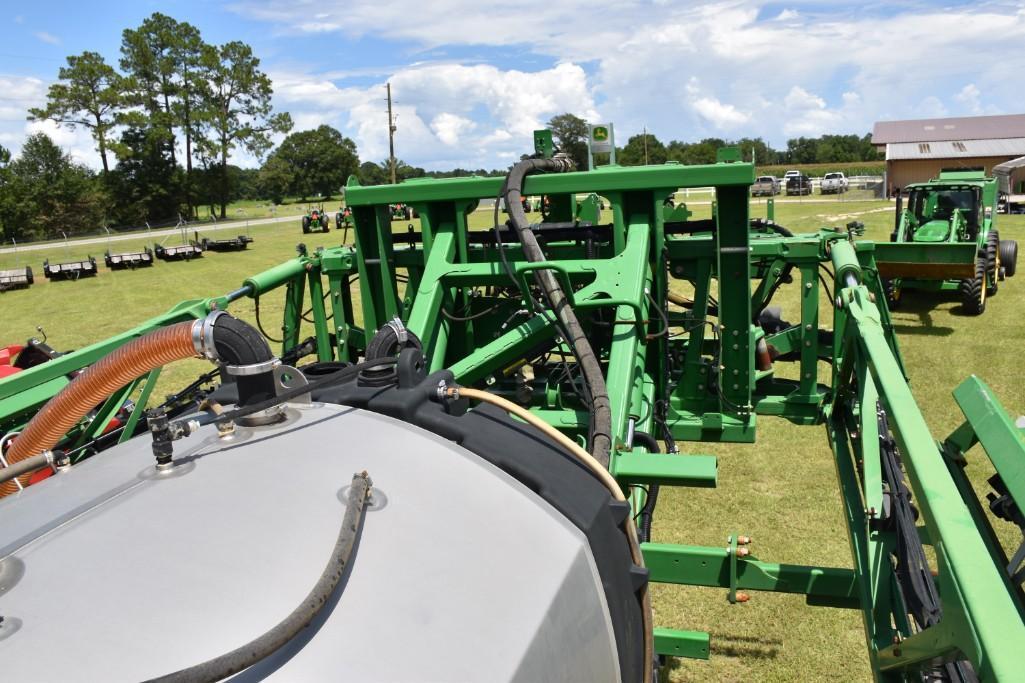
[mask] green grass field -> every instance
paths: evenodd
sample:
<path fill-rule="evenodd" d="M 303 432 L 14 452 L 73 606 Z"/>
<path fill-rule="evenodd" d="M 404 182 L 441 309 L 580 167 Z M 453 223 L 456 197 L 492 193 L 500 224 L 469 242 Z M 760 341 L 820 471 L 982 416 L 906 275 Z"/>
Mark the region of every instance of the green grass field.
<path fill-rule="evenodd" d="M 823 427 L 798 427 L 774 418 L 760 417 L 757 445 L 680 444 L 685 451 L 719 456 L 718 489 L 663 489 L 654 524 L 655 541 L 719 546 L 731 532 L 754 536 L 753 553 L 761 559 L 787 563 L 850 566 L 850 555 L 831 454 Z M 708 662 L 677 660 L 670 665 L 671 681 L 723 681 L 870 680 L 860 612 L 807 607 L 799 596 L 754 593 L 749 603 L 729 606 L 724 590 L 654 586 L 656 625 L 711 632 L 713 658 Z M 341 232 L 301 235 L 299 220 L 251 229 L 256 242 L 239 254 L 209 254 L 193 262 L 163 263 L 137 271 L 111 272 L 101 265 L 99 276 L 76 283 L 48 283 L 41 274 L 42 251 L 28 255 L 38 280 L 32 289 L 0 294 L 0 344 L 24 341 L 42 324 L 54 348 L 71 349 L 105 338 L 160 312 L 183 299 L 219 294 L 237 288 L 245 277 L 291 256 L 298 241 L 313 247 L 340 244 Z M 1025 330 L 1020 304 L 1025 296 L 1025 274 L 1004 281 L 982 317 L 963 317 L 955 297 L 908 292 L 894 318 L 917 401 L 936 438 L 943 438 L 962 420 L 949 392 L 972 372 L 986 380 L 1014 416 L 1025 410 L 1025 372 L 1019 355 Z M 892 225 L 892 205 L 885 202 L 806 203 L 778 203 L 775 220 L 798 233 L 857 219 L 867 224 L 866 238 L 885 240 Z M 168 369 L 160 386 L 167 390 L 184 383 L 207 366 L 197 360 Z M 998 216 L 1002 237 L 1025 241 L 1025 216 Z M 279 328 L 281 303 L 268 298 L 261 306 L 264 326 L 273 333 Z M 103 245 L 48 251 L 54 260 L 102 255 Z M 782 290 L 785 319 L 798 317 L 795 293 Z M 975 481 L 982 482 L 989 474 L 977 450 L 970 470 Z M 231 311 L 252 322 L 253 302 L 243 299 Z M 473 214 L 470 226 L 478 228 L 490 224 L 490 211 Z M 25 263 L 27 252 L 18 258 L 0 255 L 0 269 Z M 118 251 L 139 248 L 148 241 L 121 242 Z M 710 206 L 694 205 L 695 218 L 708 217 Z M 753 203 L 753 215 L 764 215 L 763 202 Z M 829 321 L 828 303 L 822 302 L 823 321 Z"/>

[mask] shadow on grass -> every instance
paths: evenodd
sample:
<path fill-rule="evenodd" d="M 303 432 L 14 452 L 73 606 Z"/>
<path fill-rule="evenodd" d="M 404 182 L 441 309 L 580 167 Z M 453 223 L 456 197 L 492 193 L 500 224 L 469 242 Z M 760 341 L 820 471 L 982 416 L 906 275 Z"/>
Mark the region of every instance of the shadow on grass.
<path fill-rule="evenodd" d="M 951 327 L 934 325 L 933 312 L 938 305 L 958 300 L 956 294 L 944 292 L 905 292 L 901 299 L 899 308 L 891 311 L 891 319 L 895 331 L 900 334 L 924 335 L 929 336 L 950 336 L 955 330 Z M 961 312 L 962 306 L 958 305 L 948 311 L 951 315 L 967 315 Z M 909 315 L 915 315 L 918 319 L 918 325 L 909 321 L 901 321 Z"/>
<path fill-rule="evenodd" d="M 783 640 L 766 637 L 749 637 L 733 635 L 710 633 L 710 652 L 712 656 L 719 656 L 762 659 L 774 659 L 779 653 L 779 649 L 783 644 Z"/>
<path fill-rule="evenodd" d="M 949 327 L 940 327 L 924 324 L 917 325 L 909 324 L 894 324 L 893 329 L 899 335 L 914 335 L 937 336 L 948 336 L 954 333 L 954 329 Z"/>

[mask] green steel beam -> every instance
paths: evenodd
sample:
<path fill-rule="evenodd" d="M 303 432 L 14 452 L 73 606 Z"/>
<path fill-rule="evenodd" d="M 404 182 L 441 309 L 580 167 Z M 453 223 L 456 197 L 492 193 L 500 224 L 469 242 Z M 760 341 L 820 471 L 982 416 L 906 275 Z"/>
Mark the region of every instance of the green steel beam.
<path fill-rule="evenodd" d="M 639 190 L 646 191 L 656 190 L 664 196 L 680 188 L 716 186 L 735 186 L 741 188 L 745 195 L 754 178 L 754 166 L 746 163 L 721 164 L 689 166 L 670 164 L 659 166 L 622 167 L 603 167 L 594 171 L 529 176 L 524 180 L 523 195 L 528 196 L 594 192 L 601 195 L 606 192 Z M 362 187 L 350 180 L 346 188 L 346 204 L 353 207 L 448 200 L 471 200 L 498 196 L 503 182 L 502 178 L 463 178 L 408 181 L 399 184 Z"/>
<path fill-rule="evenodd" d="M 656 654 L 663 656 L 670 656 L 697 659 L 709 659 L 710 653 L 709 634 L 704 632 L 686 631 L 655 627 L 654 632 L 654 645 Z"/>
<path fill-rule="evenodd" d="M 763 562 L 750 557 L 736 557 L 737 569 L 737 589 L 803 594 L 834 606 L 857 607 L 860 601 L 857 576 L 852 569 L 817 567 Z M 646 543 L 641 548 L 652 581 L 677 584 L 711 587 L 730 588 L 730 554 L 726 548 Z"/>
<path fill-rule="evenodd" d="M 717 457 L 706 455 L 653 454 L 636 448 L 630 452 L 618 453 L 615 477 L 624 483 L 646 485 L 653 484 L 712 488 L 717 485 Z"/>

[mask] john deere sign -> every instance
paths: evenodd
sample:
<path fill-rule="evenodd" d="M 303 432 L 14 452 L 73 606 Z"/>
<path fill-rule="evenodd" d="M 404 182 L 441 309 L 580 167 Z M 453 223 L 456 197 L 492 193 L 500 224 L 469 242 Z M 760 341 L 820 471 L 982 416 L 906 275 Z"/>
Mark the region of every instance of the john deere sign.
<path fill-rule="evenodd" d="M 592 153 L 611 153 L 614 143 L 613 139 L 612 124 L 596 124 L 594 125 L 589 125 L 589 145 Z"/>

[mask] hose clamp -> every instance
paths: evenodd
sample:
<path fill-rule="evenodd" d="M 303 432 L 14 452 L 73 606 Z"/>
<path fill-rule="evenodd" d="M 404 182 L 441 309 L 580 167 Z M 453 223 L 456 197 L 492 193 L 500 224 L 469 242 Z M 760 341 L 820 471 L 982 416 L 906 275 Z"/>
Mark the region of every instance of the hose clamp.
<path fill-rule="evenodd" d="M 387 326 L 388 326 L 395 330 L 399 347 L 404 347 L 408 339 L 408 334 L 407 329 L 403 324 L 400 318 L 396 316 L 392 319 L 388 321 Z"/>
<path fill-rule="evenodd" d="M 279 358 L 273 358 L 272 359 L 258 363 L 246 365 L 228 365 L 224 367 L 225 371 L 230 375 L 235 376 L 249 376 L 258 375 L 273 371 L 276 368 L 282 364 Z"/>
<path fill-rule="evenodd" d="M 198 355 L 212 361 L 218 361 L 219 357 L 216 350 L 213 338 L 214 325 L 217 319 L 226 312 L 222 310 L 215 310 L 202 319 L 194 322 L 192 329 L 192 338 L 194 349 Z"/>

